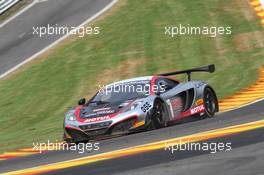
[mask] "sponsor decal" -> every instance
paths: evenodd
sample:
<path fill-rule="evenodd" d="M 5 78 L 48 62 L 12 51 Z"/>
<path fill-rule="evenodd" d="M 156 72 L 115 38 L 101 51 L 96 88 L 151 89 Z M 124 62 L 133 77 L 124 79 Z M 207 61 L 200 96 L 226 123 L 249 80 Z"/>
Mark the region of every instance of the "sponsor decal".
<path fill-rule="evenodd" d="M 201 105 L 200 105 L 191 109 L 191 114 L 199 113 L 204 111 L 205 109 L 203 104 Z"/>
<path fill-rule="evenodd" d="M 86 118 L 91 117 L 93 117 L 99 115 L 106 115 L 111 114 L 115 112 L 114 110 L 105 110 L 103 111 L 98 111 L 93 113 L 87 114 L 85 116 Z"/>
<path fill-rule="evenodd" d="M 145 114 L 148 110 L 149 112 L 149 110 L 151 107 L 151 106 L 147 101 L 141 108 L 141 109 Z"/>
<path fill-rule="evenodd" d="M 120 83 L 121 84 L 149 84 L 149 80 L 141 80 L 137 81 L 131 81 Z"/>
<path fill-rule="evenodd" d="M 97 108 L 99 109 L 94 109 L 93 112 L 101 111 L 106 110 L 110 110 L 112 108 Z"/>
<path fill-rule="evenodd" d="M 145 124 L 145 123 L 144 119 L 143 121 L 138 122 L 133 125 L 134 128 L 141 126 Z"/>
<path fill-rule="evenodd" d="M 90 122 L 94 122 L 106 120 L 110 119 L 110 116 L 108 115 L 106 116 L 93 118 L 87 119 L 84 121 L 89 123 Z"/>
<path fill-rule="evenodd" d="M 199 99 L 194 103 L 197 105 L 202 105 L 204 103 L 203 99 Z"/>
<path fill-rule="evenodd" d="M 194 87 L 199 88 L 205 84 L 206 83 L 200 82 L 194 85 L 196 86 Z"/>

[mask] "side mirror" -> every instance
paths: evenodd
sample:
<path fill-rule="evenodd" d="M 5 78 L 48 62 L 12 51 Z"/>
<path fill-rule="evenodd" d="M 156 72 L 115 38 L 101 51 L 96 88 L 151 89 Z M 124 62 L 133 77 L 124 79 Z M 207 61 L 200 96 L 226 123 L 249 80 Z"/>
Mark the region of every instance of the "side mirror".
<path fill-rule="evenodd" d="M 86 103 L 86 99 L 84 98 L 83 98 L 78 101 L 78 105 L 84 105 Z"/>

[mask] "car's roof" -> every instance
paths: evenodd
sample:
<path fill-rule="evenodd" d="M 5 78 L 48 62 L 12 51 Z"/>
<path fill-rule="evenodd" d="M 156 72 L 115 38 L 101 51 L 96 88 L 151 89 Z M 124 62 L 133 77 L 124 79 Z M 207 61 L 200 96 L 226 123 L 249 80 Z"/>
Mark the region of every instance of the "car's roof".
<path fill-rule="evenodd" d="M 123 80 L 109 84 L 108 86 L 111 86 L 115 84 L 119 84 L 135 81 L 149 81 L 154 77 L 152 76 L 144 76 L 142 77 L 137 77 L 124 80 Z"/>

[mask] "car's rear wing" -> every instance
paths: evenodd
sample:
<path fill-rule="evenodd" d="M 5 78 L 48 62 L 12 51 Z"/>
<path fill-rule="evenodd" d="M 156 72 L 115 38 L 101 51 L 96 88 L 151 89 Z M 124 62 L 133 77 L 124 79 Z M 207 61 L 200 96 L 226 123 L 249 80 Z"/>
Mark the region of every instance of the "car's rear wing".
<path fill-rule="evenodd" d="M 190 69 L 179 71 L 172 72 L 168 73 L 159 74 L 159 76 L 168 76 L 180 74 L 184 74 L 186 73 L 188 77 L 188 81 L 191 81 L 191 73 L 194 72 L 207 72 L 211 73 L 215 72 L 215 65 L 213 64 L 211 65 L 210 65 L 203 67 L 196 68 Z"/>

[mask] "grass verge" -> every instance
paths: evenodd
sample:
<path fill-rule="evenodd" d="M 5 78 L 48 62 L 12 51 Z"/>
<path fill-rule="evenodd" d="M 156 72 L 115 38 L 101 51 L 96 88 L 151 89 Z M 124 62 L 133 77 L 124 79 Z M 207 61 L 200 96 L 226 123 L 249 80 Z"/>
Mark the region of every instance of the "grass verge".
<path fill-rule="evenodd" d="M 201 1 L 171 0 L 162 1 L 158 0 L 121 0 L 116 12 L 107 16 L 93 24 L 101 28 L 101 34 L 72 40 L 62 44 L 12 75 L 0 81 L 0 127 L 1 135 L 0 152 L 27 146 L 31 146 L 33 142 L 61 140 L 63 115 L 67 108 L 76 104 L 77 99 L 83 96 L 88 96 L 94 93 L 100 84 L 134 76 L 150 75 L 155 73 L 206 65 L 212 63 L 216 64 L 217 70 L 216 74 L 194 74 L 193 79 L 204 79 L 214 87 L 221 98 L 230 95 L 255 81 L 258 73 L 257 69 L 264 64 L 264 40 L 264 33 L 253 11 L 246 1 L 232 0 L 205 0 Z M 164 35 L 164 26 L 175 25 L 181 24 L 185 25 L 200 26 L 232 26 L 232 35 L 213 38 L 195 35 L 170 38 Z"/>

